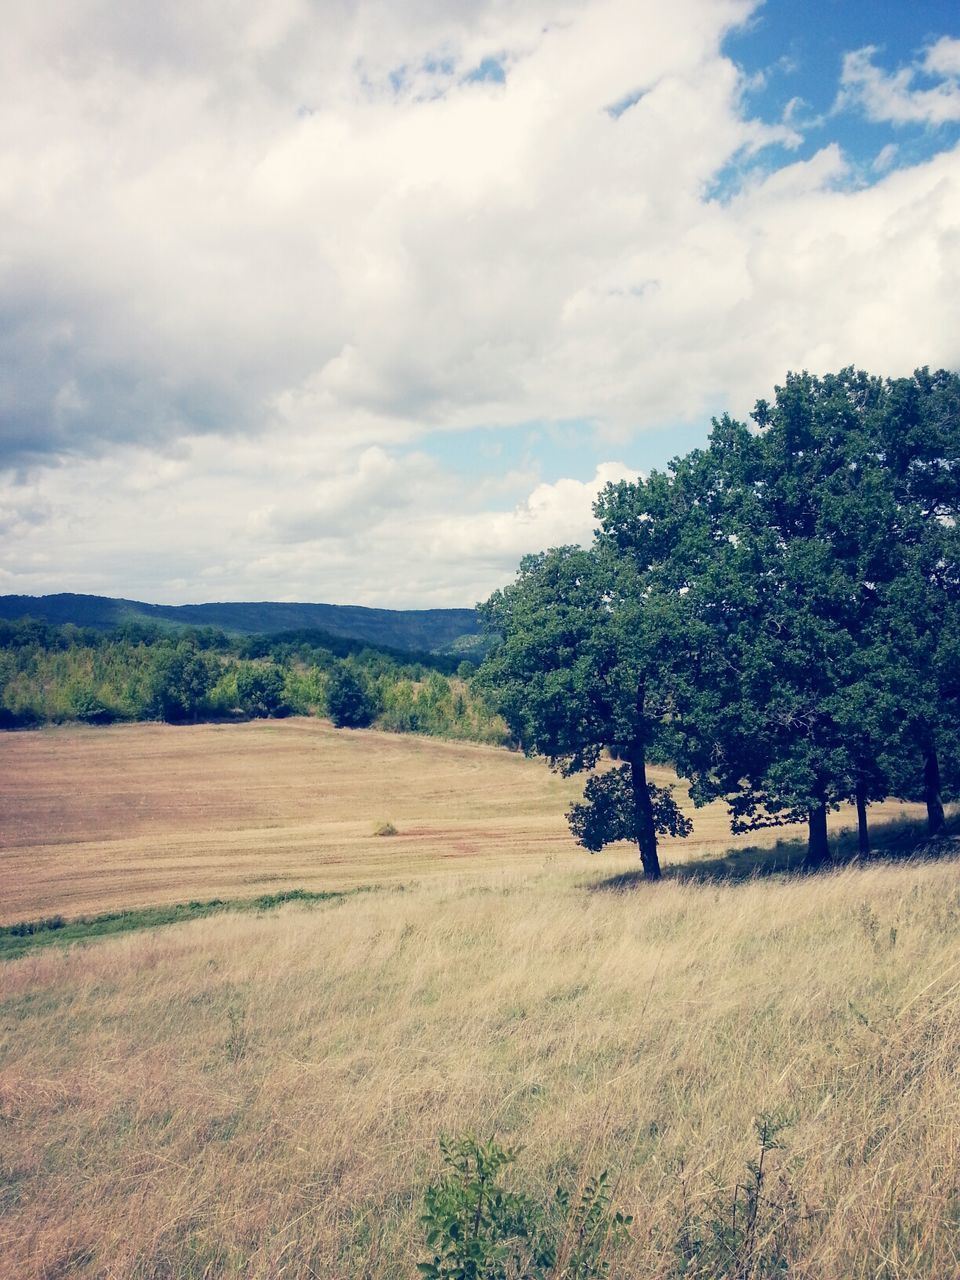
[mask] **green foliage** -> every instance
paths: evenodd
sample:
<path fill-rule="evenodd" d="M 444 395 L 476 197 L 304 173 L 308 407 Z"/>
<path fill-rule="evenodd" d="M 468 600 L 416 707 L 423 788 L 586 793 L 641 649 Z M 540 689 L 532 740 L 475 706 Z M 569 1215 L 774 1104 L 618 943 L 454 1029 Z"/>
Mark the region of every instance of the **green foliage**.
<path fill-rule="evenodd" d="M 215 684 L 219 671 L 217 660 L 211 654 L 199 651 L 185 641 L 175 647 L 161 647 L 155 654 L 149 679 L 149 704 L 155 715 L 164 720 L 175 722 L 199 719 L 206 708 L 208 696 Z"/>
<path fill-rule="evenodd" d="M 501 744 L 509 737 L 506 727 L 497 712 L 460 680 L 447 677 L 432 671 L 426 679 L 384 676 L 377 681 L 379 709 L 377 725 L 387 730 Z"/>
<path fill-rule="evenodd" d="M 107 724 L 118 718 L 118 713 L 116 707 L 109 705 L 105 696 L 88 685 L 74 685 L 69 692 L 70 702 L 75 716 L 79 721 L 90 724 Z"/>
<path fill-rule="evenodd" d="M 20 728 L 46 722 L 78 720 L 92 724 L 162 717 L 177 720 L 253 715 L 314 714 L 325 710 L 327 684 L 343 657 L 376 706 L 376 724 L 386 729 L 502 744 L 507 730 L 497 713 L 445 669 L 453 667 L 453 659 L 427 658 L 415 661 L 352 641 L 329 638 L 331 649 L 318 644 L 323 635 L 314 631 L 271 636 L 231 638 L 210 628 L 179 633 L 128 622 L 111 633 L 28 621 L 12 623 L 0 620 L 0 728 Z M 183 661 L 197 657 L 212 680 L 202 698 L 181 694 Z"/>
<path fill-rule="evenodd" d="M 245 713 L 253 717 L 274 717 L 285 714 L 288 709 L 284 699 L 284 675 L 276 666 L 256 665 L 251 664 L 240 667 L 236 676 L 237 703 Z"/>
<path fill-rule="evenodd" d="M 433 1256 L 418 1264 L 418 1272 L 428 1280 L 586 1280 L 607 1275 L 609 1254 L 625 1239 L 632 1219 L 612 1209 L 608 1175 L 588 1179 L 577 1192 L 559 1186 L 546 1204 L 504 1186 L 502 1174 L 517 1158 L 516 1150 L 503 1148 L 492 1139 L 484 1143 L 469 1135 L 458 1140 L 441 1139 L 444 1174 L 425 1191 L 424 1227 L 427 1246 Z"/>
<path fill-rule="evenodd" d="M 779 1195 L 773 1197 L 768 1190 L 769 1175 L 765 1160 L 771 1151 L 782 1148 L 781 1134 L 787 1126 L 787 1120 L 780 1114 L 762 1114 L 755 1123 L 759 1151 L 756 1159 L 747 1162 L 747 1179 L 737 1182 L 731 1190 L 719 1185 L 703 1210 L 694 1211 L 685 1203 L 674 1247 L 675 1267 L 671 1276 L 691 1280 L 770 1280 L 789 1275 L 789 1259 L 786 1247 L 788 1229 L 796 1227 L 800 1212 L 792 1196 L 782 1186 Z"/>
<path fill-rule="evenodd" d="M 591 852 L 598 852 L 608 844 L 620 841 L 637 842 L 636 812 L 630 766 L 621 766 L 608 772 L 595 774 L 587 782 L 584 794 L 586 802 L 575 804 L 567 815 L 568 823 L 579 844 Z M 672 795 L 673 787 L 665 788 L 647 783 L 657 831 L 681 838 L 691 834 L 693 823 L 683 814 Z"/>
<path fill-rule="evenodd" d="M 327 710 L 336 727 L 358 728 L 370 726 L 376 714 L 376 707 L 364 683 L 347 665 L 341 664 L 334 669 L 329 678 L 326 693 Z"/>

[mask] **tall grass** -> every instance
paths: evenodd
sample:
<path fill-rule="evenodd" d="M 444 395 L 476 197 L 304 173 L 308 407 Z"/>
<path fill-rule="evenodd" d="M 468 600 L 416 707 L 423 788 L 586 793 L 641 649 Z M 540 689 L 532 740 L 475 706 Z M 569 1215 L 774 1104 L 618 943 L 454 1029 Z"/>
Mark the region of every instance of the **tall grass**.
<path fill-rule="evenodd" d="M 635 1219 L 630 1241 L 612 1260 L 611 1277 L 658 1280 L 679 1275 L 681 1234 L 727 1201 L 755 1150 L 754 1119 L 775 1113 L 789 1123 L 764 1167 L 764 1191 L 782 1209 L 775 1228 L 792 1276 L 815 1280 L 911 1280 L 959 1275 L 960 887 L 955 862 L 849 867 L 821 877 L 720 883 L 673 882 L 627 891 L 598 890 L 611 864 L 448 879 L 259 916 L 224 915 L 81 948 L 45 948 L 4 965 L 0 1091 L 4 1133 L 0 1274 L 12 1277 L 407 1277 L 424 1253 L 419 1222 L 423 1190 L 438 1174 L 438 1134 L 471 1131 L 522 1147 L 518 1175 L 545 1196 L 584 1169 L 609 1168 L 616 1204 Z"/>

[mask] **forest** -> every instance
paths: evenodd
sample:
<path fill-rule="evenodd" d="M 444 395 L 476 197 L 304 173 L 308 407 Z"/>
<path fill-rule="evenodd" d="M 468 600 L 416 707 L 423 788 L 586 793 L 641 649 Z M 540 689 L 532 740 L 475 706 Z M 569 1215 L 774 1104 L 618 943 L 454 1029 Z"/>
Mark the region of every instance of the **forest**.
<path fill-rule="evenodd" d="M 232 636 L 210 627 L 176 629 L 151 623 L 125 622 L 109 631 L 26 619 L 0 622 L 0 728 L 11 729 L 74 721 L 95 724 L 155 719 L 175 723 L 313 714 L 329 715 L 338 727 L 368 727 L 495 743 L 508 741 L 507 726 L 487 702 L 470 691 L 475 665 L 467 659 L 378 648 L 313 629 L 266 635 Z"/>

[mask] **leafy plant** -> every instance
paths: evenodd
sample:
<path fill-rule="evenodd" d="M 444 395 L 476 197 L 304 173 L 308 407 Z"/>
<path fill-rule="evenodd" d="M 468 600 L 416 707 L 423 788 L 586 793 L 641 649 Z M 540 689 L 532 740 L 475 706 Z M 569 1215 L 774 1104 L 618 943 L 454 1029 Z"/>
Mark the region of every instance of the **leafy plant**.
<path fill-rule="evenodd" d="M 674 1247 L 676 1263 L 673 1276 L 701 1280 L 769 1280 L 789 1274 L 784 1242 L 785 1226 L 800 1215 L 791 1197 L 774 1198 L 767 1191 L 768 1172 L 765 1161 L 770 1152 L 783 1147 L 780 1136 L 788 1123 L 782 1115 L 761 1114 L 755 1122 L 759 1150 L 757 1158 L 748 1162 L 746 1179 L 735 1184 L 732 1190 L 718 1185 L 704 1212 L 694 1213 L 684 1204 L 679 1232 Z"/>
<path fill-rule="evenodd" d="M 249 1044 L 249 1032 L 246 1021 L 246 1011 L 243 1007 L 235 1005 L 229 1008 L 227 1012 L 229 1031 L 225 1044 L 228 1059 L 234 1064 L 239 1063 L 246 1054 Z"/>
<path fill-rule="evenodd" d="M 326 701 L 329 714 L 336 728 L 361 728 L 371 724 L 376 715 L 376 707 L 364 683 L 347 667 L 341 664 L 331 674 L 327 686 Z"/>
<path fill-rule="evenodd" d="M 493 1139 L 483 1143 L 469 1135 L 457 1140 L 440 1139 L 445 1172 L 427 1189 L 422 1220 L 431 1258 L 418 1264 L 419 1274 L 429 1280 L 593 1280 L 608 1274 L 607 1252 L 626 1237 L 631 1218 L 613 1210 L 607 1173 L 588 1179 L 578 1193 L 559 1186 L 545 1205 L 502 1184 L 501 1175 L 517 1158 L 517 1149 L 503 1148 Z"/>

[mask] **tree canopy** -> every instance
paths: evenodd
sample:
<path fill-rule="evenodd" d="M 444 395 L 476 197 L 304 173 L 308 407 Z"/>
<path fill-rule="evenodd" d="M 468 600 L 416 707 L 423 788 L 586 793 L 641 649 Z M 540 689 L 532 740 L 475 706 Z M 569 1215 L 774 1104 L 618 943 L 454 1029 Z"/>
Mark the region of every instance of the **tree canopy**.
<path fill-rule="evenodd" d="M 588 781 L 584 802 L 568 814 L 575 836 L 589 850 L 617 839 L 636 839 L 646 875 L 659 876 L 657 834 L 685 835 L 690 824 L 646 777 L 647 763 L 669 761 L 689 783 L 694 802 L 725 798 L 736 830 L 805 819 L 809 823 L 808 865 L 828 860 L 827 813 L 847 800 L 859 806 L 862 849 L 867 846 L 866 805 L 887 795 L 926 800 L 931 832 L 943 825 L 943 793 L 952 794 L 958 781 L 960 666 L 958 519 L 960 512 L 960 378 L 948 372 L 885 380 L 848 368 L 834 375 L 789 374 L 772 402 L 757 401 L 752 428 L 727 416 L 715 421 L 707 445 L 634 482 L 606 486 L 594 509 L 599 524 L 590 548 L 561 548 L 524 559 L 516 580 L 480 607 L 486 627 L 500 638 L 480 673 L 521 744 L 567 773 L 600 768 Z M 625 762 L 611 769 L 602 756 Z"/>

